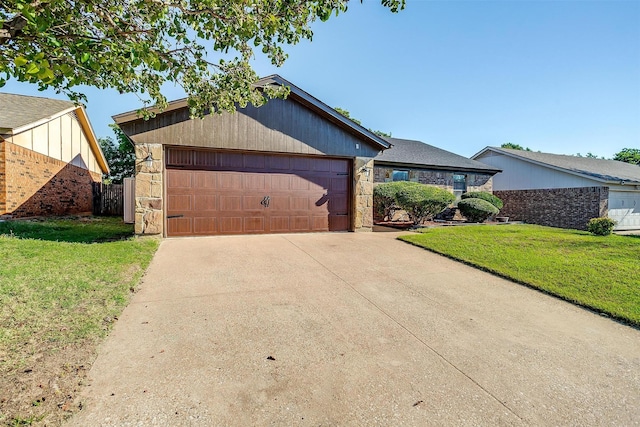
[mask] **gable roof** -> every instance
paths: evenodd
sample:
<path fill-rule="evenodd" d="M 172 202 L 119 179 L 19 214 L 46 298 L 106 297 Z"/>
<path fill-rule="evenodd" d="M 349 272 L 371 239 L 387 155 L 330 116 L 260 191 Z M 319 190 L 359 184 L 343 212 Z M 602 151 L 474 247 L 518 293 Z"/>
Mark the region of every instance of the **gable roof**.
<path fill-rule="evenodd" d="M 109 173 L 109 168 L 84 108 L 70 101 L 23 95 L 0 93 L 0 142 L 3 135 L 15 135 L 33 128 L 68 113 L 74 113 L 84 132 L 91 148 L 101 169 L 105 173 Z"/>
<path fill-rule="evenodd" d="M 74 103 L 69 101 L 46 98 L 5 93 L 0 93 L 0 129 L 5 130 L 15 130 L 30 124 L 50 117 L 67 110 L 72 111 L 76 107 Z"/>
<path fill-rule="evenodd" d="M 376 157 L 374 161 L 375 164 L 381 163 L 411 166 L 423 168 L 431 168 L 444 169 L 454 171 L 479 172 L 494 174 L 500 172 L 501 170 L 485 164 L 416 140 L 412 140 L 393 138 L 384 138 L 392 144 L 392 148 L 383 152 Z"/>
<path fill-rule="evenodd" d="M 520 159 L 527 162 L 535 164 L 602 182 L 619 184 L 624 183 L 640 184 L 640 166 L 614 160 L 609 160 L 593 158 L 518 150 L 494 147 L 487 147 L 471 158 L 478 158 L 488 152 L 494 152 Z"/>
<path fill-rule="evenodd" d="M 386 140 L 346 117 L 292 83 L 278 75 L 274 74 L 260 79 L 253 85 L 257 87 L 264 87 L 270 85 L 276 85 L 285 86 L 290 89 L 290 93 L 287 99 L 291 99 L 299 103 L 342 129 L 381 150 L 389 149 L 391 145 Z M 118 125 L 139 119 L 140 118 L 136 110 L 116 115 L 112 117 Z M 169 102 L 167 106 L 164 110 L 150 109 L 156 113 L 163 113 L 187 107 L 187 98 L 181 99 Z"/>

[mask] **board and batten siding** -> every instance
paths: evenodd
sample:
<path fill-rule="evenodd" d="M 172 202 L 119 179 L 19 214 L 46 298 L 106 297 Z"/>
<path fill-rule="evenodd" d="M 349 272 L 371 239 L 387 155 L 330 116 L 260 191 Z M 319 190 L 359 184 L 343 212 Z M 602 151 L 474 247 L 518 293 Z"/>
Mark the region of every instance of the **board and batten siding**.
<path fill-rule="evenodd" d="M 100 166 L 85 134 L 75 114 L 72 112 L 58 117 L 40 125 L 24 131 L 18 134 L 7 137 L 6 141 L 60 161 L 74 165 L 98 174 L 102 173 Z"/>
<path fill-rule="evenodd" d="M 260 107 L 249 106 L 238 109 L 236 113 L 210 114 L 201 119 L 190 119 L 188 108 L 183 108 L 159 114 L 155 117 L 145 121 L 141 119 L 119 125 L 136 144 L 147 143 L 182 146 L 309 155 L 325 155 L 339 157 L 374 157 L 379 153 L 378 149 L 371 146 L 295 101 L 291 100 L 272 99 L 266 104 Z"/>
<path fill-rule="evenodd" d="M 493 178 L 493 191 L 512 190 L 521 190 L 588 187 L 603 185 L 599 182 L 550 168 L 535 164 L 497 153 L 488 152 L 475 159 L 484 163 L 502 170 L 503 172 L 497 173 Z"/>

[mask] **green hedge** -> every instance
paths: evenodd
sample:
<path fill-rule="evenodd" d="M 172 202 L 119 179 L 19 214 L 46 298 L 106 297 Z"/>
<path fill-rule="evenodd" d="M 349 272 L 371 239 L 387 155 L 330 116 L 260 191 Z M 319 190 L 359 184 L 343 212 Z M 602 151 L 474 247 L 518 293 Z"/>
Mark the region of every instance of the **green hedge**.
<path fill-rule="evenodd" d="M 591 218 L 587 224 L 587 231 L 595 235 L 606 236 L 611 234 L 616 223 L 617 222 L 607 217 Z"/>
<path fill-rule="evenodd" d="M 492 204 L 485 200 L 477 198 L 467 198 L 459 201 L 458 204 L 458 209 L 460 210 L 461 214 L 465 216 L 468 222 L 483 222 L 493 215 L 496 215 L 500 210 Z"/>
<path fill-rule="evenodd" d="M 484 200 L 490 203 L 494 206 L 499 210 L 503 208 L 503 203 L 501 199 L 494 195 L 488 192 L 469 192 L 462 194 L 461 199 L 467 199 L 474 198 Z"/>

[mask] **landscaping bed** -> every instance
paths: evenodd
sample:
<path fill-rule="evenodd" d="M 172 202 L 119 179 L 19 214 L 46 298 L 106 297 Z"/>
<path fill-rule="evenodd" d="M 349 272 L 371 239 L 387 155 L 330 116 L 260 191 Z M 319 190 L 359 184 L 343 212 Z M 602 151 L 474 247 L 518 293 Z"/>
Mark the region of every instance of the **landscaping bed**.
<path fill-rule="evenodd" d="M 133 227 L 123 223 L 120 218 L 94 217 L 77 217 L 47 220 L 9 221 L 0 222 L 0 342 L 0 425 L 58 425 L 83 405 L 78 396 L 87 372 L 94 360 L 96 347 L 110 329 L 128 302 L 158 245 L 158 240 L 133 238 Z"/>
<path fill-rule="evenodd" d="M 417 233 L 400 237 L 400 239 L 551 294 L 638 327 L 640 322 L 640 236 L 593 236 L 586 232 L 531 225 L 504 225 L 499 227 L 490 226 L 426 228 Z"/>

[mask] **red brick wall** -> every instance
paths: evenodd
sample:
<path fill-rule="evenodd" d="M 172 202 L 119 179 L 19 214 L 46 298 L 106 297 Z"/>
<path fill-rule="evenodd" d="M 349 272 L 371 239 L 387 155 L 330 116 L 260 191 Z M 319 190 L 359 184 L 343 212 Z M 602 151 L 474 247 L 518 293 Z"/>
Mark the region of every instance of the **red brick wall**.
<path fill-rule="evenodd" d="M 523 221 L 534 224 L 565 228 L 584 230 L 588 221 L 592 218 L 606 216 L 608 212 L 608 205 L 609 187 L 579 187 L 574 188 L 527 190 L 493 191 L 494 195 L 502 199 L 504 206 L 500 212 L 500 216 L 508 216 L 510 220 Z"/>
<path fill-rule="evenodd" d="M 46 156 L 5 141 L 3 145 L 5 158 L 4 165 L 5 205 L 4 213 L 13 217 L 22 217 L 71 214 L 87 212 L 92 212 L 92 188 L 91 183 L 101 179 L 100 175 L 79 167 Z"/>
<path fill-rule="evenodd" d="M 6 196 L 5 175 L 5 157 L 4 153 L 5 149 L 5 142 L 0 140 L 0 216 L 6 212 L 5 201 L 6 203 Z"/>

